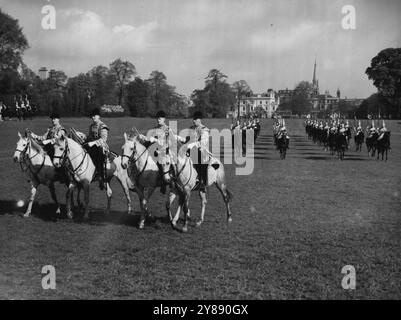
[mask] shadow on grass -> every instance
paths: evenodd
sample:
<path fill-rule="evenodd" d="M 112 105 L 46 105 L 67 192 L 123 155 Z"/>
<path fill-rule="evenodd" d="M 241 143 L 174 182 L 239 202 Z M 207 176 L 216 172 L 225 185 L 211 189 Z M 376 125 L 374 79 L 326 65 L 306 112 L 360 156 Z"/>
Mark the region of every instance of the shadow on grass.
<path fill-rule="evenodd" d="M 39 218 L 45 221 L 56 221 L 61 216 L 57 216 L 56 211 L 57 209 L 55 204 L 51 203 L 41 204 L 41 205 L 34 201 L 32 208 L 31 215 Z M 22 216 L 25 212 L 27 208 L 27 202 L 21 207 L 17 205 L 18 200 L 0 200 L 0 215 L 9 214 L 16 214 Z M 63 207 L 61 204 L 61 209 L 63 212 Z"/>
<path fill-rule="evenodd" d="M 130 215 L 125 212 L 111 210 L 107 216 L 104 209 L 91 209 L 89 216 L 89 220 L 84 220 L 82 212 L 74 215 L 74 221 L 78 223 L 91 225 L 95 225 L 102 226 L 106 224 L 123 225 L 135 227 L 137 228 L 139 224 L 141 212 L 137 211 Z M 157 217 L 152 215 L 146 217 L 145 222 L 146 227 L 152 227 L 156 229 L 160 229 L 159 223 L 166 225 L 170 224 L 169 216 L 168 218 L 167 214 L 161 217 Z"/>

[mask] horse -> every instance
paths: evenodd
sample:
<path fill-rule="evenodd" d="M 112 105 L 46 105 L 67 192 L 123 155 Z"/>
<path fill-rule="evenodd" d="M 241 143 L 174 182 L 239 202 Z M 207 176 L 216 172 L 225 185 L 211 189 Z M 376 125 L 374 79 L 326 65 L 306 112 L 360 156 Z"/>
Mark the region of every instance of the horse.
<path fill-rule="evenodd" d="M 189 202 L 192 191 L 196 190 L 198 175 L 192 160 L 188 154 L 184 144 L 178 142 L 177 145 L 178 152 L 170 151 L 169 156 L 171 161 L 165 161 L 162 167 L 164 171 L 170 170 L 171 162 L 175 168 L 173 178 L 172 188 L 170 189 L 169 200 L 166 205 L 166 209 L 172 225 L 174 229 L 184 232 L 188 232 L 188 219 L 190 215 Z M 229 202 L 231 201 L 232 195 L 227 186 L 224 167 L 221 162 L 210 154 L 210 159 L 207 174 L 207 183 L 206 188 L 215 185 L 222 195 L 226 208 L 227 222 L 232 223 L 232 214 Z M 198 227 L 204 222 L 204 218 L 207 200 L 205 191 L 198 190 L 201 200 L 201 216 L 199 221 L 195 225 Z M 172 218 L 170 207 L 178 195 L 179 204 L 175 216 Z M 184 211 L 184 224 L 181 230 L 176 226 L 179 218 L 181 209 Z M 172 142 L 173 147 L 175 142 Z"/>
<path fill-rule="evenodd" d="M 74 189 L 79 185 L 78 194 L 78 199 L 81 187 L 84 191 L 84 219 L 89 219 L 89 187 L 91 182 L 95 180 L 95 166 L 87 151 L 77 142 L 70 138 L 63 136 L 56 138 L 54 146 L 55 152 L 53 162 L 55 167 L 65 166 L 71 176 L 71 180 L 68 186 L 67 197 L 67 217 L 73 219 L 71 205 L 69 200 Z M 107 204 L 106 215 L 110 212 L 112 192 L 110 185 L 111 179 L 115 176 L 122 187 L 127 200 L 127 210 L 128 214 L 132 214 L 131 202 L 129 190 L 134 188 L 128 177 L 127 171 L 122 168 L 120 164 L 121 160 L 119 156 L 107 161 L 106 168 L 106 177 L 105 181 L 106 185 Z"/>
<path fill-rule="evenodd" d="M 369 156 L 370 154 L 373 158 L 375 155 L 375 154 L 377 146 L 377 139 L 379 138 L 379 134 L 377 132 L 373 132 L 373 134 L 369 134 L 367 138 L 366 139 L 366 143 L 368 154 Z"/>
<path fill-rule="evenodd" d="M 288 147 L 287 140 L 286 136 L 283 133 L 276 138 L 277 140 L 277 149 L 279 150 L 280 154 L 280 159 L 285 159 L 286 155 L 286 151 Z"/>
<path fill-rule="evenodd" d="M 51 159 L 35 141 L 27 135 L 23 136 L 18 132 L 19 139 L 17 145 L 13 158 L 14 158 L 14 162 L 18 162 L 21 166 L 21 170 L 27 174 L 31 183 L 31 196 L 25 213 L 23 217 L 29 217 L 36 194 L 37 189 L 40 184 L 48 186 L 51 196 L 57 207 L 56 214 L 60 214 L 60 208 L 55 191 L 55 187 L 54 184 L 56 181 L 61 183 L 67 181 L 62 181 L 62 177 L 56 172 L 56 169 L 53 165 Z"/>
<path fill-rule="evenodd" d="M 360 132 L 355 133 L 354 138 L 355 145 L 356 147 L 356 151 L 362 152 L 362 147 L 364 140 L 365 137 L 363 131 L 358 131 Z"/>
<path fill-rule="evenodd" d="M 386 156 L 385 162 L 386 161 L 387 161 L 388 154 L 388 150 L 391 149 L 390 144 L 390 133 L 391 132 L 387 131 L 383 133 L 382 132 L 382 136 L 378 138 L 377 143 L 377 160 L 379 160 L 380 153 L 382 156 L 382 162 L 384 159 L 384 152 Z"/>
<path fill-rule="evenodd" d="M 130 134 L 124 133 L 124 137 L 125 141 L 122 147 L 121 167 L 128 170 L 129 174 L 128 173 L 129 178 L 133 180 L 140 200 L 141 212 L 138 228 L 143 230 L 146 216 L 150 217 L 151 216 L 148 209 L 148 202 L 155 189 L 161 186 L 163 182 L 168 183 L 170 182 L 170 168 L 160 176 L 160 174 L 158 165 L 150 154 L 147 147 L 137 134 Z M 159 161 L 160 165 L 167 159 L 164 157 L 160 156 Z"/>
<path fill-rule="evenodd" d="M 338 158 L 339 159 L 342 161 L 344 158 L 345 150 L 346 150 L 348 146 L 347 139 L 346 135 L 341 133 L 337 133 L 336 140 L 336 147 Z"/>

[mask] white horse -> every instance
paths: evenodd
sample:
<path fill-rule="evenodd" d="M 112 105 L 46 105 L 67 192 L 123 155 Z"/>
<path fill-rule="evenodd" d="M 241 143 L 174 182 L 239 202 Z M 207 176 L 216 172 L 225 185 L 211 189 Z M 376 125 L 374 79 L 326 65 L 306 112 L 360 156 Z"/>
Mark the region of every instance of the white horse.
<path fill-rule="evenodd" d="M 121 167 L 128 169 L 129 175 L 136 187 L 136 191 L 138 194 L 140 200 L 141 214 L 139 225 L 140 230 L 144 228 L 145 217 L 150 215 L 147 204 L 149 199 L 156 188 L 161 186 L 163 179 L 166 183 L 170 183 L 170 164 L 166 162 L 168 158 L 164 156 L 159 156 L 158 158 L 161 165 L 168 168 L 161 177 L 157 164 L 149 154 L 148 150 L 142 143 L 138 135 L 132 134 L 128 135 L 124 133 L 125 144 L 122 147 Z"/>
<path fill-rule="evenodd" d="M 57 200 L 54 183 L 57 181 L 61 183 L 60 178 L 57 174 L 56 169 L 53 165 L 51 159 L 36 142 L 31 137 L 23 136 L 18 132 L 19 139 L 17 145 L 13 158 L 14 158 L 14 162 L 19 162 L 22 171 L 26 172 L 31 183 L 31 195 L 24 217 L 29 217 L 38 187 L 40 184 L 48 186 L 50 191 L 51 196 L 57 207 L 56 213 L 60 215 L 60 206 Z"/>
<path fill-rule="evenodd" d="M 94 180 L 95 172 L 95 166 L 87 151 L 77 142 L 70 138 L 62 136 L 62 137 L 56 139 L 54 146 L 55 148 L 55 152 L 53 162 L 56 167 L 66 166 L 67 169 L 72 178 L 69 184 L 67 194 L 67 216 L 72 219 L 72 209 L 69 200 L 75 187 L 78 185 L 84 189 L 84 209 L 85 207 L 84 219 L 89 219 L 89 185 Z M 110 181 L 115 175 L 121 185 L 125 194 L 127 201 L 127 208 L 128 214 L 132 214 L 131 202 L 129 190 L 134 187 L 131 183 L 127 174 L 127 171 L 122 168 L 120 162 L 122 161 L 118 155 L 112 162 L 108 161 L 106 167 L 106 183 L 107 205 L 106 214 L 109 214 L 111 205 L 112 190 L 110 186 Z"/>
<path fill-rule="evenodd" d="M 188 228 L 187 226 L 189 215 L 190 217 L 189 202 L 191 193 L 196 187 L 198 175 L 191 158 L 187 154 L 187 149 L 185 145 L 181 145 L 178 149 L 178 153 L 176 156 L 172 151 L 169 156 L 174 158 L 169 160 L 176 165 L 174 177 L 173 176 L 174 186 L 169 195 L 169 200 L 166 206 L 167 212 L 173 227 L 177 229 L 177 222 L 179 218 L 181 209 L 183 209 L 184 215 L 184 225 L 181 231 L 187 232 Z M 221 193 L 226 206 L 227 221 L 232 223 L 232 215 L 229 202 L 231 200 L 232 196 L 227 187 L 224 166 L 218 159 L 211 157 L 207 172 L 207 188 L 214 184 Z M 198 191 L 201 199 L 201 219 L 195 224 L 199 226 L 203 223 L 207 200 L 205 191 Z M 179 205 L 176 213 L 174 217 L 172 217 L 170 207 L 177 195 L 179 199 Z M 168 170 L 168 161 L 163 162 L 163 170 Z"/>

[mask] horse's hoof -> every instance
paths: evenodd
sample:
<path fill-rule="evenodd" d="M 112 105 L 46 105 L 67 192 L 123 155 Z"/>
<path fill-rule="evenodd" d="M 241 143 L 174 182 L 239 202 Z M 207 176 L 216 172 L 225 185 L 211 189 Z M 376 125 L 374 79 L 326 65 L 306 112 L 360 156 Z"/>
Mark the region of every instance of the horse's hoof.
<path fill-rule="evenodd" d="M 30 217 L 29 216 L 29 212 L 28 214 L 26 213 L 21 217 L 26 218 Z"/>
<path fill-rule="evenodd" d="M 61 214 L 61 211 L 59 207 L 56 211 L 56 214 L 59 215 Z"/>
<path fill-rule="evenodd" d="M 233 222 L 232 221 L 232 218 L 230 216 L 227 221 L 229 223 Z"/>
<path fill-rule="evenodd" d="M 68 212 L 70 213 L 67 213 L 67 218 L 69 219 L 73 219 L 73 217 L 72 212 Z"/>
<path fill-rule="evenodd" d="M 182 229 L 183 234 L 184 233 L 187 233 L 188 231 L 187 225 L 186 227 L 185 225 Z"/>
<path fill-rule="evenodd" d="M 143 228 L 144 230 L 144 221 L 141 221 L 138 226 L 138 228 L 142 230 Z"/>
<path fill-rule="evenodd" d="M 204 222 L 201 220 L 197 222 L 196 223 L 196 227 L 202 226 L 200 225 Z"/>

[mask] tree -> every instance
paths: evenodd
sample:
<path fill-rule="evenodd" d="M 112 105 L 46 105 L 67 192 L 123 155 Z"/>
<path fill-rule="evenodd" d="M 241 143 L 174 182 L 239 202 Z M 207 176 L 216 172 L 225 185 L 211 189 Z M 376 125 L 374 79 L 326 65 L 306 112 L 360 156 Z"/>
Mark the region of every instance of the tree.
<path fill-rule="evenodd" d="M 127 106 L 130 111 L 131 116 L 146 116 L 148 108 L 148 97 L 150 89 L 148 83 L 138 77 L 135 77 L 134 81 L 131 81 L 126 87 L 126 100 Z"/>
<path fill-rule="evenodd" d="M 205 113 L 210 114 L 214 117 L 225 117 L 226 112 L 231 109 L 235 102 L 235 96 L 230 85 L 226 83 L 227 76 L 220 71 L 216 69 L 211 69 L 206 77 L 205 86 L 203 92 L 200 97 L 201 97 Z M 196 91 L 196 95 L 200 93 Z M 195 107 L 197 107 L 195 101 Z M 197 98 L 195 95 L 195 100 Z"/>
<path fill-rule="evenodd" d="M 244 80 L 240 80 L 235 82 L 232 84 L 232 87 L 236 94 L 237 101 L 238 117 L 240 114 L 240 99 L 245 95 L 246 95 L 253 92 L 252 91 L 249 86 L 248 83 Z"/>
<path fill-rule="evenodd" d="M 12 69 L 16 70 L 22 62 L 22 55 L 24 51 L 28 48 L 28 43 L 17 20 L 6 14 L 0 10 L 0 58 L 1 56 L 0 65 L 1 71 L 9 70 Z"/>
<path fill-rule="evenodd" d="M 123 61 L 119 58 L 111 63 L 110 66 L 110 73 L 115 76 L 116 82 L 118 86 L 118 104 L 121 106 L 124 93 L 124 86 L 129 83 L 132 77 L 136 75 L 136 69 L 134 65 L 130 62 L 128 61 Z"/>
<path fill-rule="evenodd" d="M 387 118 L 391 118 L 392 116 L 397 114 L 397 106 L 388 102 L 389 101 L 378 93 L 375 93 L 370 96 L 364 100 L 361 104 L 355 111 L 355 116 L 361 119 L 366 118 L 370 115 L 376 118 L 381 117 Z"/>
<path fill-rule="evenodd" d="M 299 114 L 304 114 L 310 111 L 311 106 L 311 102 L 310 100 L 313 87 L 312 84 L 306 81 L 301 81 L 295 88 L 291 97 L 289 101 L 280 105 L 280 110 L 290 110 L 294 113 Z"/>
<path fill-rule="evenodd" d="M 150 96 L 152 101 L 154 105 L 152 109 L 156 111 L 162 110 L 166 110 L 168 103 L 168 99 L 171 91 L 167 83 L 167 79 L 163 72 L 162 72 L 156 70 L 151 72 L 150 77 L 145 81 L 148 83 L 150 90 Z"/>
<path fill-rule="evenodd" d="M 366 70 L 369 79 L 373 80 L 373 84 L 377 87 L 379 94 L 383 97 L 388 100 L 389 103 L 397 106 L 399 117 L 401 114 L 401 48 L 388 48 L 379 52 L 371 61 L 371 65 Z"/>

